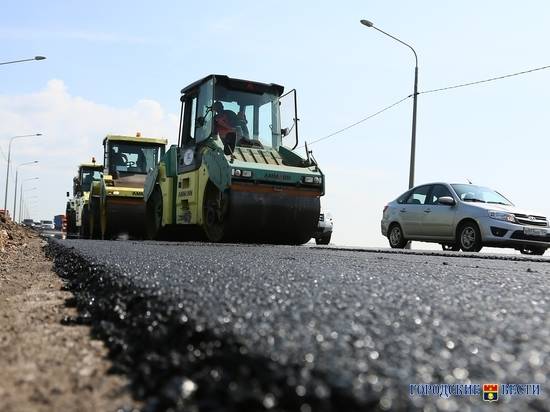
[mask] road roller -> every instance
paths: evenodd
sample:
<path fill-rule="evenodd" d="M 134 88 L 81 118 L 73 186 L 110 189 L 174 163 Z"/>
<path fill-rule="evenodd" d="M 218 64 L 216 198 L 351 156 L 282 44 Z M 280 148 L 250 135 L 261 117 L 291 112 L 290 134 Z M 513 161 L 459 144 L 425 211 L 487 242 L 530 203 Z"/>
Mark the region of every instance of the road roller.
<path fill-rule="evenodd" d="M 67 192 L 68 201 L 66 206 L 67 232 L 67 236 L 79 236 L 85 238 L 89 237 L 89 211 L 88 207 L 89 197 L 92 182 L 100 180 L 104 165 L 98 164 L 93 156 L 91 162 L 83 163 L 78 166 L 77 174 L 73 179 L 73 197 L 69 198 L 70 194 Z"/>
<path fill-rule="evenodd" d="M 317 229 L 320 212 L 320 199 L 324 194 L 325 178 L 311 152 L 306 148 L 304 157 L 298 153 L 298 124 L 296 90 L 284 94 L 284 86 L 231 78 L 224 75 L 210 75 L 185 87 L 181 92 L 181 110 L 178 145 L 172 145 L 146 179 L 144 193 L 146 209 L 146 236 L 150 239 L 169 237 L 183 240 L 195 233 L 212 242 L 232 242 L 290 244 L 303 244 L 311 239 Z M 282 106 L 289 116 L 286 120 L 281 118 Z"/>
<path fill-rule="evenodd" d="M 165 153 L 167 139 L 161 138 L 142 137 L 138 132 L 136 136 L 108 135 L 103 139 L 104 153 L 104 162 L 103 173 L 100 179 L 92 183 L 89 204 L 89 230 L 90 238 L 99 239 L 112 239 L 124 234 L 132 238 L 143 238 L 145 234 L 145 219 L 144 186 L 147 174 L 154 169 L 159 160 Z"/>

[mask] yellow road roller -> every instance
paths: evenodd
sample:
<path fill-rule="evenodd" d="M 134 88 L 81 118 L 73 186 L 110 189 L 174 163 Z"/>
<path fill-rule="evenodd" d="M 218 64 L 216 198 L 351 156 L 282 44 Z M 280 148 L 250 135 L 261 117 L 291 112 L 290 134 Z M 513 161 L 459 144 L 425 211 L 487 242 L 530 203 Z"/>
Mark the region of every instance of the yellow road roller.
<path fill-rule="evenodd" d="M 103 175 L 101 179 L 92 183 L 89 204 L 89 228 L 90 238 L 97 239 L 114 239 L 123 233 L 133 238 L 142 238 L 145 234 L 145 220 L 144 185 L 148 172 L 154 170 L 159 160 L 164 154 L 167 140 L 163 138 L 156 138 L 142 137 L 138 132 L 135 136 L 113 135 L 106 136 L 103 141 L 104 151 L 104 164 Z"/>

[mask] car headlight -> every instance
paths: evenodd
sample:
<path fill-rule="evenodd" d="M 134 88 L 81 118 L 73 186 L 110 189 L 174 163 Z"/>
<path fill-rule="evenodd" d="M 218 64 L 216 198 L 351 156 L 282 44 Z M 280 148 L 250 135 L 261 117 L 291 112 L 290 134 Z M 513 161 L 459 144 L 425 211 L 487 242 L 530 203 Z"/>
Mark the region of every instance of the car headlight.
<path fill-rule="evenodd" d="M 490 217 L 494 219 L 505 221 L 512 223 L 516 223 L 516 220 L 514 215 L 513 214 L 499 211 L 493 211 L 489 210 L 488 213 L 489 217 Z"/>

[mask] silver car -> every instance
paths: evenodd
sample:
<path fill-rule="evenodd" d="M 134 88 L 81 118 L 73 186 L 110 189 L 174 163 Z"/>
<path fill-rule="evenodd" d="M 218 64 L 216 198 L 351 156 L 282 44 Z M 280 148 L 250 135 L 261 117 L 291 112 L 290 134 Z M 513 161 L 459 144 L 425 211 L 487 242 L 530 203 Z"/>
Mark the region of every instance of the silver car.
<path fill-rule="evenodd" d="M 444 250 L 478 252 L 483 246 L 515 248 L 525 254 L 543 255 L 550 244 L 550 229 L 548 219 L 544 216 L 519 209 L 503 196 L 490 188 L 466 184 L 431 183 L 412 188 L 385 206 L 381 223 L 382 234 L 387 237 L 392 248 L 403 248 L 410 240 L 440 243 Z"/>

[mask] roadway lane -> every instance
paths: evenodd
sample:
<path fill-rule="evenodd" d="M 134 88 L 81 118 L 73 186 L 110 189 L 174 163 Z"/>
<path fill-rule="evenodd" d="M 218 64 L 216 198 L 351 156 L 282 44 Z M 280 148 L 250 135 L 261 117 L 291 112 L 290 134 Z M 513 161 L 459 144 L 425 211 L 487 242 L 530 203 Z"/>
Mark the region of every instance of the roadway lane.
<path fill-rule="evenodd" d="M 385 253 L 319 248 L 117 241 L 53 240 L 50 247 L 58 273 L 69 281 L 69 286 L 75 293 L 82 320 L 93 324 L 94 333 L 107 341 L 117 370 L 132 377 L 134 395 L 146 401 L 146 411 L 173 407 L 177 410 L 293 410 L 302 411 L 403 410 L 478 410 L 489 405 L 477 397 L 409 397 L 409 383 L 540 383 L 542 395 L 498 400 L 508 410 L 548 410 L 550 365 L 550 321 L 547 315 L 550 304 L 550 262 L 539 259 L 516 260 L 458 257 L 453 254 Z"/>

